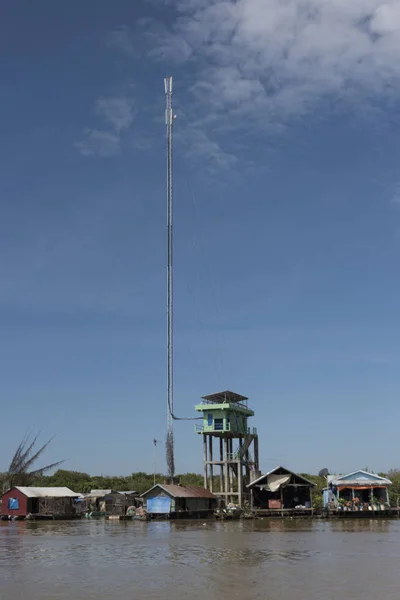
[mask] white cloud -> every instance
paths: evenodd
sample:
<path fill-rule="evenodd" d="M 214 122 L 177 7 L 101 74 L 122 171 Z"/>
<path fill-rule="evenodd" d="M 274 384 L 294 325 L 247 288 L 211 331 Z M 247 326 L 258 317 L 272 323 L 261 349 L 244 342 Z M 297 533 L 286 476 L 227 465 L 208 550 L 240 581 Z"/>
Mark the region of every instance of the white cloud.
<path fill-rule="evenodd" d="M 83 135 L 83 139 L 75 144 L 75 145 L 83 156 L 89 157 L 93 156 L 104 157 L 114 156 L 120 152 L 120 144 L 121 140 L 119 135 L 112 132 L 93 129 L 85 128 Z"/>
<path fill-rule="evenodd" d="M 150 28 L 147 32 L 147 39 L 151 47 L 149 54 L 152 58 L 170 61 L 174 62 L 175 64 L 184 63 L 192 56 L 192 47 L 184 37 L 180 36 L 171 35 L 171 32 L 165 27 L 156 25 Z"/>
<path fill-rule="evenodd" d="M 133 100 L 125 97 L 114 97 L 108 98 L 102 97 L 97 100 L 96 107 L 96 112 L 101 116 L 111 125 L 115 132 L 119 133 L 123 130 L 129 128 L 133 121 Z"/>
<path fill-rule="evenodd" d="M 95 107 L 95 113 L 104 120 L 109 127 L 108 129 L 97 129 L 85 128 L 83 132 L 83 139 L 75 144 L 83 156 L 91 156 L 108 157 L 113 156 L 119 153 L 121 145 L 123 132 L 129 129 L 133 121 L 134 117 L 133 100 L 125 96 L 115 96 L 113 97 L 100 97 L 97 101 Z"/>
<path fill-rule="evenodd" d="M 400 4 L 397 2 L 390 2 L 392 3 L 383 4 L 376 9 L 371 24 L 371 29 L 376 33 L 382 35 L 389 33 L 399 32 L 400 28 Z"/>
<path fill-rule="evenodd" d="M 210 172 L 217 172 L 221 170 L 229 169 L 235 165 L 238 160 L 235 155 L 224 150 L 218 142 L 210 138 L 204 130 L 194 127 L 187 127 L 182 134 L 177 136 L 179 140 L 183 141 L 187 148 L 185 155 L 195 163 L 201 163 L 204 170 L 205 166 L 204 162 L 205 158 L 209 163 L 206 169 Z"/>
<path fill-rule="evenodd" d="M 392 77 L 400 78 L 400 36 L 392 34 L 400 31 L 400 1 L 396 0 L 384 4 L 379 0 L 330 0 L 285 0 L 239 0 L 235 2 L 223 0 L 204 0 L 202 8 L 193 10 L 176 21 L 174 35 L 190 43 L 197 57 L 213 60 L 214 66 L 205 65 L 201 82 L 211 85 L 210 97 L 222 106 L 244 102 L 249 88 L 270 102 L 290 89 L 298 92 L 304 100 L 310 96 L 313 100 L 322 94 L 340 92 L 342 87 L 357 85 L 377 91 Z M 282 112 L 290 112 L 290 106 L 286 105 Z M 178 2 L 182 9 L 184 3 Z"/>
<path fill-rule="evenodd" d="M 400 207 L 400 184 L 397 184 L 396 189 L 395 187 L 394 193 L 391 200 L 392 204 L 396 206 L 396 207 Z"/>
<path fill-rule="evenodd" d="M 109 33 L 106 40 L 107 45 L 111 48 L 115 48 L 122 51 L 126 54 L 131 57 L 136 57 L 138 53 L 137 50 L 137 46 L 135 45 L 133 36 L 130 28 L 126 26 L 121 26 L 114 30 Z"/>
<path fill-rule="evenodd" d="M 400 0 L 258 0 L 166 0 L 176 9 L 175 20 L 169 31 L 164 30 L 152 56 L 187 64 L 195 81 L 192 91 L 199 127 L 222 148 L 224 139 L 219 134 L 230 129 L 243 129 L 255 133 L 280 127 L 293 118 L 302 117 L 310 113 L 326 98 L 336 98 L 357 114 L 366 118 L 371 114 L 368 98 L 387 98 L 388 94 L 399 95 L 400 87 Z"/>

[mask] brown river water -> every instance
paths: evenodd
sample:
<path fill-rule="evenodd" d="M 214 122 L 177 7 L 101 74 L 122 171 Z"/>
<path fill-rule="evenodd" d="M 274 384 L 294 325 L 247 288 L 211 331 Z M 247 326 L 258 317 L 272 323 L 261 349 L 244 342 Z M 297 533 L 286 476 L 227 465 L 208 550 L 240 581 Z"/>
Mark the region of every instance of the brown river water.
<path fill-rule="evenodd" d="M 101 521 L 55 522 L 0 522 L 0 599 L 25 600 L 129 600 L 133 599 L 186 600 L 233 600 L 237 598 L 243 600 L 333 600 L 344 599 L 371 600 L 400 599 L 400 520 L 345 521 L 260 520 L 237 522 L 120 522 Z"/>

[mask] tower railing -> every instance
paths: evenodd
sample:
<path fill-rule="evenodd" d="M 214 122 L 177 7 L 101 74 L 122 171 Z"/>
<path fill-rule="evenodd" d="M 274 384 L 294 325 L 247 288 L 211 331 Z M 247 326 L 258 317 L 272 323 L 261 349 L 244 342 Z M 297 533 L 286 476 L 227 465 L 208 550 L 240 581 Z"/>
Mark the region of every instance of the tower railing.
<path fill-rule="evenodd" d="M 242 434 L 243 435 L 248 435 L 257 436 L 257 428 L 253 427 L 248 427 L 244 428 L 238 427 L 234 427 L 232 428 L 230 423 L 228 423 L 224 426 L 220 424 L 211 426 L 207 426 L 205 429 L 204 425 L 195 424 L 195 433 L 209 433 L 225 431 Z"/>
<path fill-rule="evenodd" d="M 247 401 L 237 401 L 233 402 L 228 400 L 215 401 L 215 400 L 202 399 L 201 404 L 207 406 L 219 404 L 223 405 L 227 405 L 229 404 L 233 406 L 237 406 L 248 410 L 248 406 Z"/>

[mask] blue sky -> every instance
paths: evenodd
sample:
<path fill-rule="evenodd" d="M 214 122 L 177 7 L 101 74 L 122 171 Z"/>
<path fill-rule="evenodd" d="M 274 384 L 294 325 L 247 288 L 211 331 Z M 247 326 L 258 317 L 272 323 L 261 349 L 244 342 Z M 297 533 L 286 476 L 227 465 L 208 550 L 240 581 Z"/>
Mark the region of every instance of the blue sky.
<path fill-rule="evenodd" d="M 259 432 L 261 468 L 267 470 L 279 463 L 300 471 L 344 471 L 367 466 L 378 471 L 399 466 L 399 324 L 400 176 L 399 172 L 400 0 L 332 0 L 328 5 L 322 0 L 184 0 L 96 3 L 15 0 L 3 9 L 0 40 L 1 158 L 0 358 L 3 427 L 0 439 L 0 471 L 25 431 L 43 429 L 43 439 L 55 435 L 47 460 L 66 459 L 65 467 L 97 474 L 120 474 L 152 469 L 152 438 L 164 441 L 166 416 L 165 321 L 165 149 L 163 76 L 174 76 L 175 136 L 175 407 L 178 414 L 190 417 L 200 396 L 227 388 L 249 396 Z M 202 447 L 191 422 L 176 423 L 177 471 L 201 471 Z M 161 443 L 158 466 L 165 468 Z"/>

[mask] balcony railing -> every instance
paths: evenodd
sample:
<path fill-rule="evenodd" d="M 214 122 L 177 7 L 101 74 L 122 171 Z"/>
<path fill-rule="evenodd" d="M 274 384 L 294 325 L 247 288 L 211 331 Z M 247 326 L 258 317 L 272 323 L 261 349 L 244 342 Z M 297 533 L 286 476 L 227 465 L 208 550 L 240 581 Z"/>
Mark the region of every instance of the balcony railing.
<path fill-rule="evenodd" d="M 245 435 L 257 435 L 257 430 L 254 426 L 253 428 L 248 427 L 243 429 L 239 427 L 233 428 L 231 427 L 231 423 L 226 423 L 225 425 L 220 423 L 214 423 L 211 425 L 205 425 L 207 426 L 196 424 L 195 427 L 195 432 L 198 433 L 210 432 L 217 431 L 215 432 L 224 431 L 232 431 L 233 433 L 237 433 Z"/>

